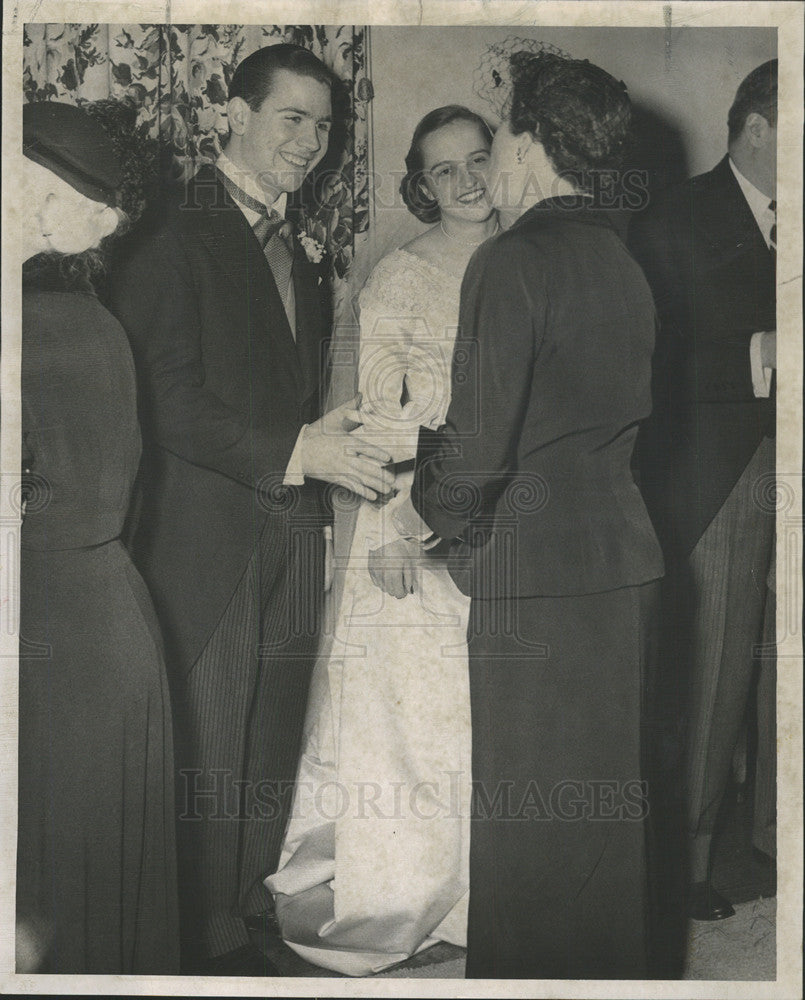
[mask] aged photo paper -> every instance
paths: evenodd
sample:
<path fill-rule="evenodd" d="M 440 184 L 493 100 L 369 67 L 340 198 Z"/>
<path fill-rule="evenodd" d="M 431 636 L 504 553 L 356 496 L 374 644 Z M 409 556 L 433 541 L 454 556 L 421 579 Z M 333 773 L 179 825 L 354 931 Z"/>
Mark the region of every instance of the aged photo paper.
<path fill-rule="evenodd" d="M 651 0 L 278 0 L 15 0 L 3 9 L 2 351 L 0 355 L 0 805 L 0 991 L 11 994 L 187 996 L 709 998 L 791 999 L 802 996 L 803 816 L 802 786 L 803 542 L 803 344 L 802 287 L 804 2 L 655 2 Z M 512 51 L 525 49 L 590 61 L 624 84 L 634 105 L 640 172 L 631 181 L 639 199 L 712 170 L 727 153 L 727 114 L 740 82 L 758 65 L 778 59 L 777 179 L 771 240 L 776 250 L 776 435 L 765 435 L 776 473 L 758 480 L 753 498 L 775 521 L 776 636 L 757 650 L 757 660 L 776 655 L 776 835 L 776 896 L 737 901 L 739 914 L 725 921 L 689 921 L 684 979 L 465 979 L 465 951 L 447 934 L 428 937 L 375 974 L 337 962 L 317 975 L 316 948 L 303 942 L 278 963 L 280 975 L 53 975 L 20 968 L 15 943 L 17 907 L 21 524 L 26 510 L 48 502 L 48 482 L 23 484 L 22 280 L 30 171 L 42 169 L 23 154 L 23 105 L 47 100 L 75 104 L 125 98 L 136 108 L 140 130 L 178 179 L 189 179 L 200 165 L 214 163 L 229 131 L 226 90 L 236 63 L 264 45 L 290 41 L 312 49 L 349 91 L 351 104 L 342 121 L 334 109 L 331 136 L 343 146 L 319 213 L 301 210 L 296 254 L 313 275 L 311 298 L 332 283 L 327 410 L 347 404 L 357 392 L 359 352 L 370 308 L 361 294 L 377 265 L 440 220 L 415 214 L 399 192 L 407 171 L 405 155 L 418 122 L 434 108 L 461 104 L 495 128 L 506 118 L 509 80 L 499 76 Z M 360 525 L 359 505 L 341 492 L 334 506 L 332 581 L 319 627 L 321 659 L 339 642 L 337 619 L 350 585 L 347 571 Z M 410 659 L 409 684 L 422 684 L 421 699 L 450 713 L 452 692 L 429 679 L 425 627 L 412 623 L 407 640 L 379 652 L 386 670 Z M 340 697 L 356 699 L 343 717 L 358 726 L 364 747 L 387 746 L 389 718 L 358 681 L 345 682 Z M 459 276 L 410 276 L 390 314 L 433 281 L 434 312 L 454 337 L 458 314 L 439 297 L 458 294 Z M 385 807 L 379 785 L 417 753 L 416 741 L 361 791 L 361 816 L 377 817 Z M 421 856 L 422 877 L 460 863 L 435 841 Z M 747 794 L 746 762 L 737 752 L 732 767 L 733 782 Z M 76 601 L 99 582 L 67 573 Z M 748 722 L 741 741 L 753 760 L 759 739 Z M 290 315 L 302 316 L 308 304 L 290 287 Z M 407 896 L 412 869 L 400 868 L 400 894 Z M 455 739 L 469 743 L 469 707 Z M 419 525 L 404 537 L 420 541 L 430 532 Z M 205 591 L 205 580 L 192 580 L 186 590 Z"/>

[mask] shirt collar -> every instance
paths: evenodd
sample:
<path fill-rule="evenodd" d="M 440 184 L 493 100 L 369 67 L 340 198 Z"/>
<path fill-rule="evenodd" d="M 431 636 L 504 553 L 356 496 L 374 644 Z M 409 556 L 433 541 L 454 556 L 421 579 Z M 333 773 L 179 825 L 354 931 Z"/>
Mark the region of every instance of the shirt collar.
<path fill-rule="evenodd" d="M 253 175 L 235 165 L 231 159 L 222 151 L 215 164 L 219 170 L 246 193 L 270 209 L 274 209 L 280 216 L 285 217 L 287 201 L 287 193 L 283 193 L 273 202 L 267 201 L 265 192 L 257 182 Z M 254 223 L 260 216 L 248 207 L 236 202 L 250 223 Z"/>
<path fill-rule="evenodd" d="M 729 156 L 729 164 L 754 217 L 767 243 L 769 242 L 771 228 L 774 222 L 774 214 L 769 207 L 771 199 L 762 192 L 743 175 L 734 163 L 733 159 Z"/>

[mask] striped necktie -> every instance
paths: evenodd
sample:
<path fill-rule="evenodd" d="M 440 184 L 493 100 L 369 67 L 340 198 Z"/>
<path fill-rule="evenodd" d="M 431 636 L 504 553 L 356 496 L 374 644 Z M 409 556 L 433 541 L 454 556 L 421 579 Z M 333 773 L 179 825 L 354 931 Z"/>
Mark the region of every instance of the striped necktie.
<path fill-rule="evenodd" d="M 217 174 L 223 185 L 233 199 L 260 216 L 252 227 L 271 270 L 290 322 L 291 328 L 295 335 L 294 306 L 291 281 L 293 266 L 292 233 L 292 225 L 273 209 L 268 209 L 266 205 L 244 191 L 221 171 L 217 169 Z"/>
<path fill-rule="evenodd" d="M 770 230 L 769 239 L 770 250 L 776 255 L 777 243 L 776 220 L 776 200 L 772 200 L 769 204 L 768 209 L 774 214 L 774 221 Z"/>

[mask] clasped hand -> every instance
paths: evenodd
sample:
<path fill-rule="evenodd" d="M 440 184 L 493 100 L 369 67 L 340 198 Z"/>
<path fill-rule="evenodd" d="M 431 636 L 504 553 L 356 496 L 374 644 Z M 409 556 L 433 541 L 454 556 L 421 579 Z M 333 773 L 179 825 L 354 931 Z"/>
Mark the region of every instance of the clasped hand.
<path fill-rule="evenodd" d="M 301 443 L 301 462 L 303 474 L 344 487 L 368 500 L 375 500 L 378 494 L 386 494 L 393 488 L 395 480 L 393 473 L 382 467 L 392 461 L 392 455 L 355 431 L 363 423 L 358 409 L 361 399 L 360 395 L 336 408 L 305 428 Z"/>
<path fill-rule="evenodd" d="M 421 547 L 417 542 L 401 538 L 369 551 L 368 563 L 369 573 L 372 581 L 378 588 L 396 598 L 401 599 L 414 592 L 418 580 L 420 560 L 422 556 Z"/>

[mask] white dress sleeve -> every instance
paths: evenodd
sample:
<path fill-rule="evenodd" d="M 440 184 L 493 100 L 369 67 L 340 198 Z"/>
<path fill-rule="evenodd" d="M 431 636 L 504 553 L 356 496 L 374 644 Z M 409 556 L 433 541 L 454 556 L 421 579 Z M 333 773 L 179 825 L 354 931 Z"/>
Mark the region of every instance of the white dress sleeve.
<path fill-rule="evenodd" d="M 383 259 L 376 267 L 360 296 L 360 344 L 358 370 L 358 388 L 362 395 L 361 412 L 365 420 L 362 432 L 391 452 L 396 463 L 415 457 L 420 426 L 435 427 L 443 418 L 447 397 L 445 350 L 445 340 L 430 329 L 427 305 L 423 301 L 421 276 L 409 261 L 410 255 L 395 252 Z"/>

